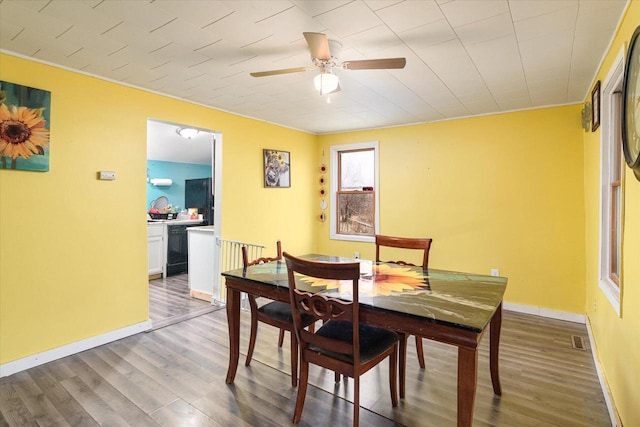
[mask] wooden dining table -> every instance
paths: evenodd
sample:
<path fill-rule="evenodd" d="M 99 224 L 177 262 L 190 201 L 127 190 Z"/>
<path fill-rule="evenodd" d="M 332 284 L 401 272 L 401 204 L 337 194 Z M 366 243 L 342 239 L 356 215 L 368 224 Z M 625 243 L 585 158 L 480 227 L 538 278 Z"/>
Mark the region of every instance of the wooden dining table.
<path fill-rule="evenodd" d="M 360 321 L 393 330 L 406 335 L 415 335 L 453 345 L 458 349 L 457 426 L 472 426 L 475 396 L 477 384 L 478 346 L 486 330 L 490 330 L 490 370 L 494 394 L 501 395 L 499 375 L 499 346 L 502 317 L 502 302 L 507 283 L 507 278 L 417 267 L 367 261 L 361 261 L 361 274 L 359 286 Z M 270 299 L 287 302 L 289 298 L 287 271 L 285 261 L 276 261 L 224 272 L 227 294 L 226 306 L 228 322 L 230 354 L 226 382 L 233 384 L 239 361 L 241 292 L 245 292 Z M 347 300 L 351 299 L 351 284 L 334 281 L 317 280 L 302 276 L 296 278 L 296 285 L 300 290 L 323 293 L 329 296 Z M 341 262 L 354 262 L 354 259 L 324 255 L 310 254 L 302 257 L 317 261 Z M 404 372 L 400 371 L 400 397 L 404 398 Z"/>

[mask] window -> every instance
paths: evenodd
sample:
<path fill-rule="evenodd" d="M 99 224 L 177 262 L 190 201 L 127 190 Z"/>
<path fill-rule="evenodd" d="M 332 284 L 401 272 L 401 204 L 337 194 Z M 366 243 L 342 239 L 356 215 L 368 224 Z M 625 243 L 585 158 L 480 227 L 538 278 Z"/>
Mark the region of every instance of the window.
<path fill-rule="evenodd" d="M 331 146 L 331 204 L 333 211 L 330 216 L 331 238 L 335 239 L 374 242 L 374 236 L 379 230 L 379 206 L 378 151 L 378 142 L 373 142 L 335 146 Z"/>
<path fill-rule="evenodd" d="M 600 233 L 600 287 L 615 310 L 620 315 L 620 300 L 621 290 L 620 276 L 623 196 L 621 183 L 622 177 L 621 110 L 621 97 L 624 62 L 624 49 L 622 49 L 603 85 L 601 115 L 602 113 L 601 148 L 601 175 L 600 216 L 601 220 Z"/>
<path fill-rule="evenodd" d="M 621 211 L 622 203 L 621 180 L 621 126 L 615 126 L 615 134 L 610 148 L 611 152 L 611 161 L 609 177 L 609 190 L 608 201 L 610 204 L 610 209 L 608 221 L 609 231 L 608 235 L 609 253 L 609 267 L 607 272 L 611 280 L 619 287 L 620 283 L 620 262 L 621 256 L 620 252 L 621 242 Z M 621 123 L 621 92 L 617 91 L 612 95 L 612 113 L 613 123 Z"/>

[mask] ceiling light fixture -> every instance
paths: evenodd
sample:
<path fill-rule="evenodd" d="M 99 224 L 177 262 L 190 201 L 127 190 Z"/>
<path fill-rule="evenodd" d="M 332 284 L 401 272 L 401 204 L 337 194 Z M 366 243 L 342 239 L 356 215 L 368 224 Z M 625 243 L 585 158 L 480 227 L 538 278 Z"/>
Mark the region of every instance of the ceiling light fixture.
<path fill-rule="evenodd" d="M 320 95 L 328 94 L 336 90 L 339 84 L 339 80 L 338 76 L 330 72 L 324 72 L 319 74 L 314 78 L 314 82 L 315 88 L 319 91 Z"/>
<path fill-rule="evenodd" d="M 183 138 L 190 139 L 194 138 L 199 132 L 199 130 L 198 129 L 190 128 L 177 128 L 176 131 L 179 135 L 183 137 Z"/>

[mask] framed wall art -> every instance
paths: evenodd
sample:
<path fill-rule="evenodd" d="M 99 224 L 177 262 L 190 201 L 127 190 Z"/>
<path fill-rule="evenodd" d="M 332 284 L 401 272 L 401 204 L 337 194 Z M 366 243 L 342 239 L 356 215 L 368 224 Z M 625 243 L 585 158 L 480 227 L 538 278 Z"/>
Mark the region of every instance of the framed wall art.
<path fill-rule="evenodd" d="M 290 173 L 290 153 L 286 151 L 275 150 L 271 149 L 263 149 L 264 169 L 264 188 L 286 188 L 291 186 Z"/>
<path fill-rule="evenodd" d="M 51 93 L 48 91 L 8 82 L 0 81 L 0 169 L 5 169 L 39 171 L 45 172 L 49 170 L 50 111 Z"/>
<path fill-rule="evenodd" d="M 593 90 L 591 95 L 592 107 L 592 132 L 596 130 L 600 125 L 600 81 L 598 80 Z"/>

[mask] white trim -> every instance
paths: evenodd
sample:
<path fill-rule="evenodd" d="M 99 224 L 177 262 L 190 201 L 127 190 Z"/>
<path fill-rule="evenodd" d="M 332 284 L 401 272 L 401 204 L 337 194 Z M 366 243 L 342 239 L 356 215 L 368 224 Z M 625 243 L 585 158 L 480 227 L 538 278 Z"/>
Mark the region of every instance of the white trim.
<path fill-rule="evenodd" d="M 335 240 L 339 240 L 365 242 L 375 242 L 375 236 L 352 235 L 342 234 L 336 233 L 337 226 L 336 221 L 336 214 L 337 204 L 336 197 L 338 181 L 338 169 L 337 165 L 338 161 L 338 152 L 350 150 L 369 149 L 374 149 L 374 162 L 375 180 L 374 184 L 375 198 L 375 228 L 374 233 L 379 235 L 380 220 L 379 216 L 380 210 L 380 182 L 379 178 L 380 174 L 379 165 L 379 141 L 365 142 L 332 146 L 330 148 L 331 189 L 330 192 L 330 204 L 332 211 L 329 215 L 330 223 L 330 239 Z"/>
<path fill-rule="evenodd" d="M 7 376 L 68 356 L 102 345 L 143 332 L 152 329 L 152 322 L 150 319 L 143 322 L 82 340 L 50 350 L 0 365 L 0 378 Z"/>
<path fill-rule="evenodd" d="M 614 120 L 613 108 L 611 100 L 614 92 L 621 88 L 625 64 L 625 45 L 623 44 L 618 53 L 601 86 L 601 105 L 600 160 L 600 186 L 599 209 L 599 262 L 598 283 L 601 290 L 619 317 L 621 312 L 621 288 L 609 278 L 608 272 L 610 268 L 610 253 L 609 218 L 611 214 L 611 208 L 609 202 L 605 201 L 603 196 L 609 197 L 610 192 L 609 185 L 611 181 L 612 159 L 611 161 L 612 144 L 616 143 L 616 128 L 613 124 Z M 617 214 L 622 216 L 622 211 Z"/>
<path fill-rule="evenodd" d="M 598 61 L 599 66 L 595 68 L 591 81 L 595 83 L 598 74 L 603 65 L 606 58 L 609 53 L 612 50 L 613 44 L 623 21 L 625 18 L 626 14 L 630 7 L 632 0 L 625 0 L 626 4 L 623 9 L 619 16 L 618 20 L 614 28 L 617 30 L 613 31 L 610 37 L 609 42 L 606 48 L 602 50 L 602 55 L 599 62 Z M 591 99 L 591 86 L 587 86 L 586 91 L 587 91 L 583 97 L 583 99 Z M 625 42 L 623 43 L 622 50 L 624 51 Z"/>
<path fill-rule="evenodd" d="M 602 292 L 611 305 L 618 317 L 621 317 L 621 298 L 620 289 L 615 285 L 607 278 L 607 281 L 600 277 L 599 283 L 599 287 Z"/>
<path fill-rule="evenodd" d="M 609 415 L 612 427 L 622 427 L 622 423 L 618 415 L 612 395 L 598 357 L 596 345 L 588 316 L 584 315 L 553 310 L 540 307 L 528 306 L 511 303 L 503 303 L 503 309 L 511 311 L 535 315 L 543 317 L 575 322 L 585 324 L 588 334 L 593 361 L 603 394 Z"/>
<path fill-rule="evenodd" d="M 530 306 L 504 302 L 502 307 L 506 310 L 522 313 L 536 315 L 542 317 L 584 324 L 586 323 L 586 318 L 584 314 L 573 313 L 554 310 L 542 307 Z"/>
<path fill-rule="evenodd" d="M 0 53 L 37 63 L 60 69 L 74 73 L 94 78 L 112 83 L 146 92 L 160 96 L 169 98 L 214 110 L 245 118 L 286 128 L 314 135 L 320 134 L 306 130 L 248 115 L 195 101 L 166 93 L 139 86 L 81 70 L 33 57 L 0 48 Z"/>
<path fill-rule="evenodd" d="M 213 153 L 214 201 L 214 232 L 213 230 L 215 244 L 213 251 L 213 273 L 214 277 L 213 290 L 214 294 L 210 304 L 224 303 L 220 266 L 221 259 L 220 248 L 220 241 L 222 234 L 222 200 L 223 202 L 222 183 L 223 151 L 223 136 L 222 132 L 217 131 L 212 134 L 213 138 Z"/>
<path fill-rule="evenodd" d="M 330 131 L 312 131 L 295 127 L 277 122 L 252 116 L 191 100 L 167 93 L 161 92 L 88 72 L 19 53 L 9 50 L 0 48 L 0 53 L 67 71 L 150 93 L 161 96 L 181 101 L 195 105 L 249 119 L 313 135 L 319 136 L 339 134 L 347 132 L 361 132 L 414 126 L 418 126 L 426 124 L 454 121 L 464 119 L 498 115 L 576 105 L 583 105 L 583 102 L 566 102 L 519 108 L 496 112 L 490 112 L 473 115 L 465 115 L 420 121 L 404 123 L 394 125 L 373 127 L 352 128 Z M 620 23 L 626 12 L 622 12 L 617 28 L 619 28 Z M 616 34 L 614 31 L 612 38 L 609 43 L 609 49 Z M 632 0 L 628 0 L 627 9 Z M 604 56 L 609 50 L 604 50 Z M 590 96 L 590 92 L 585 97 Z M 591 90 L 588 86 L 587 91 Z"/>
<path fill-rule="evenodd" d="M 601 387 L 610 418 L 611 424 L 614 427 L 622 427 L 623 425 L 618 415 L 610 388 L 598 357 L 597 347 L 594 339 L 590 321 L 588 317 L 586 319 L 586 324 L 590 345 L 592 355 L 596 371 Z"/>
<path fill-rule="evenodd" d="M 503 309 L 505 310 L 528 314 L 537 315 L 543 317 L 561 320 L 570 321 L 577 323 L 585 324 L 587 329 L 594 364 L 603 394 L 609 415 L 612 427 L 624 427 L 618 415 L 612 395 L 598 357 L 597 347 L 593 336 L 593 332 L 591 326 L 588 316 L 584 315 L 553 310 L 540 307 L 528 306 L 511 303 L 503 303 Z"/>

